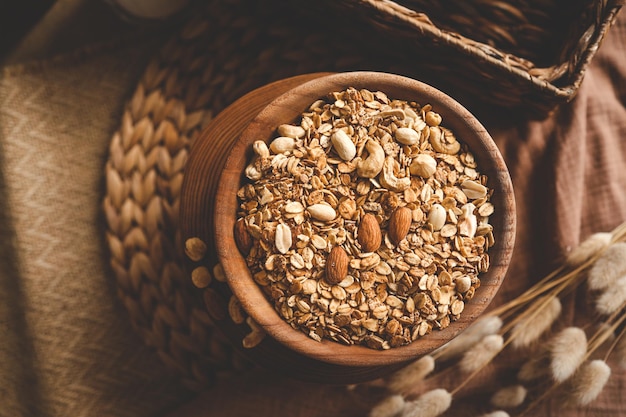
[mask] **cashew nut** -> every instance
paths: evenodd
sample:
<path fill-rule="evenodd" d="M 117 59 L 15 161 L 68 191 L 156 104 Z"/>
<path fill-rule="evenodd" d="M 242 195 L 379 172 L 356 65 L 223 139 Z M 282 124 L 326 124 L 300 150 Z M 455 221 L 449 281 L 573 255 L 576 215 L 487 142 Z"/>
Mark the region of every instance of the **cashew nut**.
<path fill-rule="evenodd" d="M 429 140 L 433 148 L 436 152 L 448 154 L 455 154 L 459 152 L 460 148 L 460 144 L 449 130 L 444 130 L 436 126 L 430 128 L 430 133 Z"/>
<path fill-rule="evenodd" d="M 442 119 L 441 115 L 437 113 L 432 111 L 428 111 L 425 115 L 425 122 L 430 126 L 439 126 L 442 120 Z"/>
<path fill-rule="evenodd" d="M 394 158 L 395 157 L 391 156 L 386 157 L 384 162 L 382 171 L 379 177 L 379 181 L 382 186 L 390 190 L 397 192 L 403 191 L 409 187 L 411 183 L 410 177 L 397 178 L 394 173 Z"/>
<path fill-rule="evenodd" d="M 398 120 L 404 120 L 406 116 L 404 111 L 402 110 L 404 109 L 397 108 L 383 111 L 382 110 L 379 114 L 380 117 L 384 119 L 385 118 L 391 118 L 395 117 Z"/>
<path fill-rule="evenodd" d="M 370 139 L 369 138 L 365 145 L 368 155 L 367 159 L 359 160 L 357 164 L 357 176 L 364 178 L 374 178 L 381 172 L 385 158 L 385 154 L 383 148 L 377 141 Z"/>
<path fill-rule="evenodd" d="M 348 134 L 343 130 L 340 129 L 331 135 L 331 141 L 335 150 L 341 159 L 345 161 L 350 161 L 355 157 L 356 153 L 356 147 L 354 143 Z"/>

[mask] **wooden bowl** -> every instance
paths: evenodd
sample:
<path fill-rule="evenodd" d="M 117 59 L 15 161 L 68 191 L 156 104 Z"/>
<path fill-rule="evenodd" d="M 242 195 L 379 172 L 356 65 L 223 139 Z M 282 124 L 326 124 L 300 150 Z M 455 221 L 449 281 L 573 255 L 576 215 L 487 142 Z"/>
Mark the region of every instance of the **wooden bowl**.
<path fill-rule="evenodd" d="M 515 233 L 515 207 L 511 181 L 502 156 L 488 133 L 478 120 L 456 101 L 436 89 L 418 81 L 393 74 L 370 72 L 347 73 L 316 75 L 308 81 L 291 82 L 286 92 L 279 94 L 250 121 L 240 135 L 233 137 L 234 143 L 227 155 L 215 193 L 213 211 L 214 243 L 218 261 L 222 264 L 228 285 L 245 310 L 270 336 L 272 346 L 283 352 L 283 356 L 265 361 L 289 361 L 288 356 L 295 358 L 290 366 L 291 374 L 302 377 L 302 371 L 316 373 L 315 369 L 327 367 L 329 374 L 349 374 L 353 371 L 361 376 L 355 379 L 371 379 L 427 354 L 450 340 L 475 320 L 487 307 L 500 287 L 511 258 Z M 467 144 L 478 162 L 480 171 L 488 176 L 488 187 L 494 189 L 492 201 L 496 209 L 489 222 L 494 226 L 495 245 L 489 251 L 491 263 L 489 271 L 480 275 L 481 283 L 472 300 L 467 303 L 460 319 L 443 330 L 436 330 L 408 345 L 384 350 L 376 350 L 363 346 L 347 346 L 328 340 L 316 342 L 303 333 L 290 327 L 277 313 L 253 279 L 236 245 L 233 232 L 238 204 L 236 193 L 243 183 L 243 172 L 252 155 L 251 146 L 256 139 L 271 141 L 279 124 L 294 122 L 311 103 L 333 91 L 341 91 L 348 87 L 363 88 L 383 91 L 391 98 L 430 104 L 443 117 L 444 125 L 456 133 L 460 140 Z M 206 202 L 206 193 L 199 199 L 188 193 L 200 192 L 206 179 L 198 177 L 207 166 L 215 163 L 215 151 L 210 157 L 202 155 L 211 147 L 205 144 L 211 140 L 204 135 L 204 145 L 193 145 L 181 197 L 181 220 L 184 236 L 198 236 L 208 233 L 198 210 Z M 245 102 L 240 102 L 237 107 L 245 112 Z M 237 119 L 231 110 L 231 120 Z M 320 380 L 319 376 L 305 379 Z M 221 134 L 213 129 L 212 135 Z M 247 114 L 241 119 L 250 120 Z"/>

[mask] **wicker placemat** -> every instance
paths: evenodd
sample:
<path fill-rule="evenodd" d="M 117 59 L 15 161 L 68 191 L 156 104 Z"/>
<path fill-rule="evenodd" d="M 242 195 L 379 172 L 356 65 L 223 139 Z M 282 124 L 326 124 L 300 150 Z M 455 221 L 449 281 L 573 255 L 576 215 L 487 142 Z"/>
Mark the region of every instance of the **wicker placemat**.
<path fill-rule="evenodd" d="M 358 34 L 359 40 L 332 20 L 320 25 L 304 12 L 300 16 L 293 9 L 287 14 L 275 4 L 259 2 L 253 4 L 238 0 L 211 3 L 197 13 L 148 65 L 124 111 L 119 129 L 112 137 L 106 170 L 106 193 L 103 204 L 107 224 L 106 237 L 110 253 L 110 263 L 116 279 L 119 296 L 128 311 L 132 324 L 147 345 L 155 349 L 163 362 L 180 373 L 183 381 L 194 390 L 209 386 L 218 372 L 245 369 L 249 365 L 215 329 L 201 299 L 201 292 L 196 289 L 183 269 L 183 259 L 178 222 L 180 192 L 187 156 L 194 139 L 221 110 L 244 94 L 271 81 L 309 72 L 383 68 L 389 71 L 398 68 L 399 60 L 387 55 L 384 47 L 374 47 L 375 41 L 363 43 L 363 34 Z"/>

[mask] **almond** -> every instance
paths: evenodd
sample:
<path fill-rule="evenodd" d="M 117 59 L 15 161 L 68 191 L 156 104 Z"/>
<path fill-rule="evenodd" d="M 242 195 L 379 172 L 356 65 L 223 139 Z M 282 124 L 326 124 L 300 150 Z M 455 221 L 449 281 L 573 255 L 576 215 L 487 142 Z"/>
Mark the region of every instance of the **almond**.
<path fill-rule="evenodd" d="M 390 240 L 396 245 L 400 243 L 406 236 L 408 232 L 412 222 L 412 212 L 409 208 L 405 207 L 399 207 L 394 210 L 389 220 L 388 228 L 388 232 Z"/>
<path fill-rule="evenodd" d="M 350 261 L 348 256 L 344 249 L 339 246 L 334 246 L 327 259 L 325 268 L 326 272 L 326 280 L 329 284 L 334 285 L 340 283 L 347 276 L 349 263 Z"/>
<path fill-rule="evenodd" d="M 374 252 L 379 248 L 382 240 L 382 235 L 380 227 L 376 218 L 373 214 L 367 213 L 362 218 L 359 226 L 357 240 L 361 245 L 363 252 Z"/>
<path fill-rule="evenodd" d="M 235 223 L 234 232 L 234 236 L 237 247 L 242 255 L 247 256 L 251 248 L 253 243 L 252 238 L 248 232 L 246 226 L 245 222 L 243 218 L 241 218 Z"/>

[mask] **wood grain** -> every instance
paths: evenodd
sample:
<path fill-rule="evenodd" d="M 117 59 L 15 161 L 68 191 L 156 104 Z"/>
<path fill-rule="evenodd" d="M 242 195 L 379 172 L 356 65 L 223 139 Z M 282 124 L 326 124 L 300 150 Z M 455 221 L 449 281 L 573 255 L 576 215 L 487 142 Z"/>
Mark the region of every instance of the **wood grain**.
<path fill-rule="evenodd" d="M 483 126 L 462 106 L 444 94 L 418 81 L 390 74 L 359 72 L 316 76 L 305 82 L 306 77 L 278 82 L 241 99 L 222 113 L 199 139 L 192 149 L 183 187 L 181 203 L 181 225 L 184 236 L 200 236 L 209 243 L 209 253 L 215 252 L 225 271 L 230 289 L 241 301 L 243 307 L 266 331 L 271 337 L 270 343 L 272 351 L 267 353 L 266 361 L 284 362 L 287 356 L 295 361 L 294 374 L 305 373 L 307 379 L 319 380 L 334 374 L 346 379 L 378 376 L 390 372 L 405 363 L 428 353 L 445 343 L 466 327 L 485 310 L 500 286 L 510 260 L 515 236 L 515 209 L 511 182 L 504 162 L 497 148 Z M 378 351 L 360 346 L 345 346 L 331 341 L 315 342 L 303 333 L 294 330 L 280 318 L 254 281 L 235 245 L 233 234 L 237 204 L 236 192 L 241 184 L 243 170 L 251 155 L 251 145 L 257 138 L 269 141 L 279 124 L 295 120 L 310 104 L 330 91 L 340 91 L 350 86 L 385 91 L 390 97 L 431 104 L 442 116 L 446 123 L 473 151 L 481 169 L 489 178 L 489 186 L 495 190 L 492 201 L 497 210 L 492 220 L 497 243 L 490 251 L 491 269 L 481 276 L 481 285 L 472 301 L 468 303 L 461 318 L 442 331 L 434 331 L 429 335 L 409 345 L 384 351 Z M 221 176 L 217 186 L 215 179 L 221 170 Z"/>

